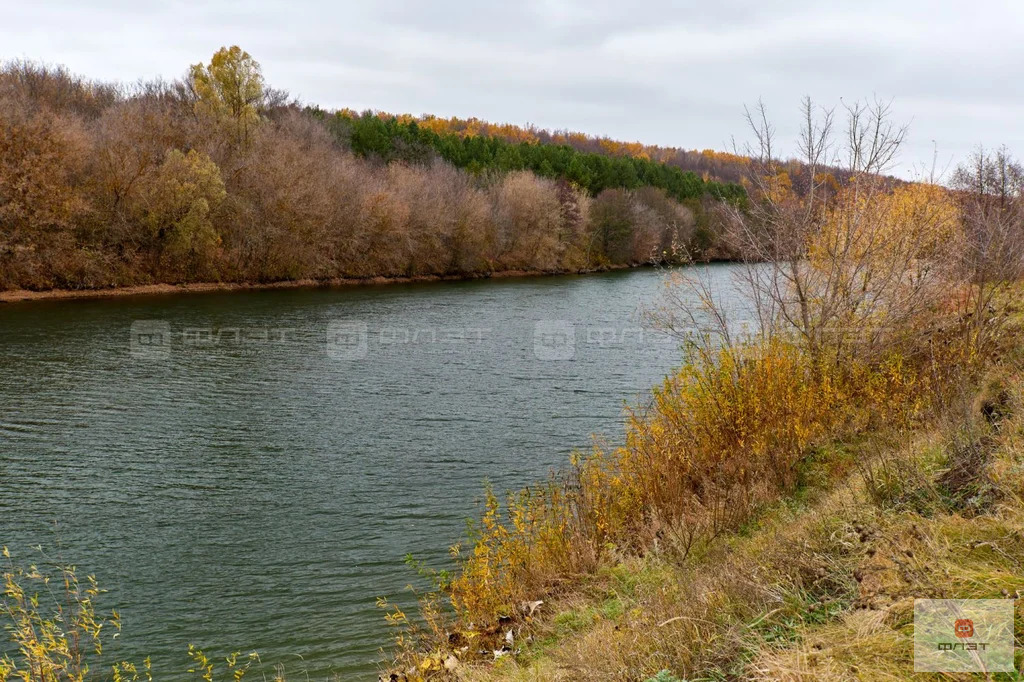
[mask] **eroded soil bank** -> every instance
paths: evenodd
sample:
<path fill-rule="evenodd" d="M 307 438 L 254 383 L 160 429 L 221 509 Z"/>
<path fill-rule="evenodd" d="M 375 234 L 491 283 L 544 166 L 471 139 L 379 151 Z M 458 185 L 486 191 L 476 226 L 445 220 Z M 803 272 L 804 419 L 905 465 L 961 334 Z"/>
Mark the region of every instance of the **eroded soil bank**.
<path fill-rule="evenodd" d="M 176 284 L 162 283 L 100 289 L 84 289 L 80 290 L 54 289 L 37 291 L 24 289 L 0 291 L 0 303 L 40 300 L 86 299 L 141 295 L 192 293 L 240 290 L 282 289 L 394 284 L 425 282 L 560 275 L 583 274 L 650 266 L 611 265 L 599 268 L 577 271 L 510 270 L 489 273 L 445 276 L 428 275 L 397 277 L 340 278 L 287 280 L 274 282 L 211 282 Z"/>

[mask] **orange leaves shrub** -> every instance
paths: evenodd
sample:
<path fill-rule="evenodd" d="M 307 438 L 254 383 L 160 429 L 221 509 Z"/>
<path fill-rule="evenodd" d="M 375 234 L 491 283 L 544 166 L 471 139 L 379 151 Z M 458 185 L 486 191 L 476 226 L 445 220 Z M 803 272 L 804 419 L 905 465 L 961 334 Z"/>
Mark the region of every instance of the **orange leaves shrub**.
<path fill-rule="evenodd" d="M 799 465 L 812 446 L 844 422 L 852 394 L 841 379 L 815 365 L 801 349 L 780 339 L 768 339 L 694 353 L 690 362 L 663 383 L 648 412 L 634 412 L 627 426 L 626 445 L 613 450 L 597 448 L 590 456 L 576 458 L 569 480 L 510 496 L 503 516 L 496 498 L 490 494 L 470 552 L 456 555 L 462 570 L 448 588 L 454 605 L 468 620 L 479 621 L 513 613 L 519 603 L 556 590 L 563 580 L 592 568 L 613 546 L 643 549 L 656 537 L 671 536 L 685 553 L 695 541 L 708 538 L 745 520 L 756 506 L 773 499 L 796 484 Z"/>
<path fill-rule="evenodd" d="M 445 587 L 456 611 L 469 622 L 484 623 L 499 617 L 515 617 L 523 601 L 546 592 L 563 580 L 594 566 L 597 553 L 592 550 L 591 537 L 581 533 L 584 519 L 573 515 L 582 510 L 581 487 L 551 481 L 546 485 L 509 495 L 504 509 L 492 491 L 488 488 L 483 514 L 471 533 L 472 547 L 465 551 L 460 544 L 452 548 L 453 558 L 461 565 L 457 576 Z"/>
<path fill-rule="evenodd" d="M 0 248 L 51 240 L 61 231 L 73 229 L 90 208 L 80 186 L 91 144 L 83 126 L 73 117 L 66 116 L 35 106 L 23 97 L 0 97 L 0 222 L 4 227 Z"/>
<path fill-rule="evenodd" d="M 656 549 L 686 558 L 691 550 L 750 520 L 758 509 L 795 490 L 819 446 L 864 434 L 883 434 L 936 414 L 977 378 L 984 350 L 970 327 L 991 328 L 997 313 L 979 305 L 981 284 L 959 275 L 947 247 L 957 243 L 962 219 L 948 192 L 933 185 L 895 185 L 879 174 L 902 140 L 902 132 L 884 124 L 888 109 L 878 104 L 865 124 L 865 109 L 850 109 L 854 168 L 842 186 L 816 171 L 799 176 L 770 156 L 770 127 L 758 130 L 763 149 L 760 173 L 752 176 L 759 190 L 749 213 L 736 207 L 730 219 L 747 266 L 737 282 L 758 321 L 757 335 L 739 341 L 710 281 L 686 286 L 665 319 L 666 330 L 676 329 L 673 319 L 680 312 L 685 327 L 713 328 L 723 339 L 717 346 L 709 335 L 690 345 L 686 364 L 655 391 L 651 405 L 630 415 L 624 446 L 577 458 L 568 481 L 510 497 L 503 513 L 492 494 L 476 533 L 472 552 L 458 556 L 462 570 L 447 588 L 462 619 L 479 624 L 514 614 L 521 603 L 546 596 L 618 553 L 639 554 Z M 647 240 L 634 193 L 608 189 L 596 198 L 592 209 L 593 239 L 605 257 L 637 250 Z M 806 168 L 815 171 L 823 144 L 815 144 Z M 811 125 L 808 141 L 827 134 Z M 962 291 L 965 305 L 948 306 Z M 870 130 L 883 130 L 865 147 Z"/>
<path fill-rule="evenodd" d="M 575 456 L 568 478 L 510 495 L 503 507 L 490 490 L 469 549 L 453 548 L 460 569 L 446 590 L 464 622 L 485 623 L 502 616 L 516 616 L 524 603 L 556 593 L 615 552 L 645 552 L 656 545 L 684 560 L 691 550 L 748 521 L 757 510 L 798 487 L 803 466 L 819 445 L 866 430 L 906 426 L 921 418 L 933 405 L 937 389 L 949 384 L 948 377 L 931 377 L 931 363 L 892 354 L 873 364 L 853 362 L 841 365 L 814 358 L 799 342 L 778 333 L 718 346 L 693 346 L 686 364 L 655 390 L 652 404 L 629 415 L 624 446 Z M 958 364 L 963 360 L 952 349 L 946 359 Z"/>
<path fill-rule="evenodd" d="M 752 507 L 794 486 L 798 465 L 810 446 L 837 422 L 847 405 L 836 377 L 813 364 L 799 348 L 776 338 L 701 353 L 655 391 L 653 408 L 648 416 L 632 415 L 625 448 L 621 450 L 619 465 L 634 505 L 650 522 L 675 528 L 681 522 L 687 535 L 706 530 L 716 533 L 743 519 Z"/>

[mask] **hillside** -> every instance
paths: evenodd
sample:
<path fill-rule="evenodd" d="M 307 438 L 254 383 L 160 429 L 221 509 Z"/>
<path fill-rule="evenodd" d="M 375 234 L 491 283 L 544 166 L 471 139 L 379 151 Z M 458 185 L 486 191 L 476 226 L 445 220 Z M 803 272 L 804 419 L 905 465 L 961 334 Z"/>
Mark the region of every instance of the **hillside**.
<path fill-rule="evenodd" d="M 346 110 L 331 114 L 315 109 L 311 112 L 326 121 L 338 139 L 357 153 L 390 161 L 421 162 L 433 152 L 455 166 L 477 173 L 487 170 L 506 172 L 528 169 L 543 177 L 567 180 L 596 196 L 608 188 L 634 189 L 647 186 L 662 189 L 671 197 L 680 201 L 699 199 L 705 195 L 728 201 L 742 201 L 746 195 L 739 181 L 745 158 L 706 150 L 693 159 L 691 153 L 588 137 L 577 133 L 556 134 L 508 125 L 495 125 L 475 120 L 439 119 L 428 116 L 417 118 L 370 112 L 359 114 Z M 737 176 L 736 182 L 721 182 L 718 173 L 710 174 L 707 167 L 712 164 L 698 161 L 714 161 L 718 171 Z"/>
<path fill-rule="evenodd" d="M 0 290 L 95 289 L 181 283 L 258 283 L 379 278 L 479 277 L 498 272 L 578 272 L 684 259 L 727 258 L 717 206 L 743 206 L 747 195 L 739 184 L 720 182 L 640 154 L 599 153 L 577 149 L 581 139 L 538 134 L 526 141 L 472 133 L 472 127 L 336 112 L 300 106 L 264 83 L 259 64 L 241 49 L 222 48 L 208 63 L 192 65 L 185 79 L 124 86 L 91 81 L 58 68 L 27 62 L 8 62 L 0 73 Z"/>

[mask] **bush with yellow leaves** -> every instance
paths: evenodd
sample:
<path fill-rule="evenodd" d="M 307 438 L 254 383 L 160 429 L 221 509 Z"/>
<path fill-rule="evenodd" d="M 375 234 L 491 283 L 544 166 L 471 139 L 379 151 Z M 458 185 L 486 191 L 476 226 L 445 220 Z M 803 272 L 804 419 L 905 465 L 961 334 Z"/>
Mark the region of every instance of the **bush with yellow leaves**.
<path fill-rule="evenodd" d="M 0 659 L 0 682 L 15 680 L 26 682 L 82 682 L 89 673 L 88 654 L 102 655 L 101 632 L 106 628 L 120 630 L 119 616 L 115 610 L 109 617 L 96 614 L 95 601 L 101 591 L 92 575 L 82 585 L 73 566 L 61 566 L 52 571 L 40 570 L 35 564 L 23 569 L 14 565 L 8 548 L 4 546 L 2 553 L 6 563 L 2 576 L 3 592 L 0 602 L 0 614 L 5 620 L 11 643 L 16 647 L 19 656 L 17 660 L 7 655 Z"/>
<path fill-rule="evenodd" d="M 97 599 L 104 591 L 100 589 L 94 576 L 88 576 L 84 583 L 79 579 L 76 567 L 48 562 L 49 566 L 30 565 L 26 568 L 15 563 L 8 548 L 4 546 L 1 553 L 4 560 L 0 598 L 0 624 L 8 634 L 11 652 L 0 655 L 0 682 L 81 682 L 108 677 L 97 672 L 109 665 L 109 678 L 116 682 L 153 682 L 152 665 L 148 657 L 140 663 L 104 659 L 105 632 L 121 632 L 120 616 L 116 610 L 105 616 L 97 610 Z M 189 673 L 206 682 L 215 682 L 219 668 L 202 650 L 190 644 L 188 654 L 192 662 Z M 259 659 L 255 651 L 245 656 L 236 651 L 225 658 L 224 678 L 239 682 Z M 277 682 L 284 679 L 279 673 L 271 678 Z"/>

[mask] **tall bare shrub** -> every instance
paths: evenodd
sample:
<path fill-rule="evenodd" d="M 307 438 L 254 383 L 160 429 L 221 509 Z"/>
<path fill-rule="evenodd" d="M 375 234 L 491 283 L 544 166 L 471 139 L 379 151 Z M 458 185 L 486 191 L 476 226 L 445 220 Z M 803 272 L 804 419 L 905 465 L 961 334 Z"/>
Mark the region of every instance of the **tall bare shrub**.
<path fill-rule="evenodd" d="M 962 219 L 962 228 L 954 245 L 955 263 L 961 276 L 974 285 L 963 302 L 972 318 L 972 334 L 976 345 L 983 348 L 999 334 L 1000 328 L 988 313 L 999 295 L 1012 283 L 1024 276 L 1024 169 L 1004 147 L 992 153 L 979 149 L 970 160 L 957 169 L 953 177 L 953 185 L 958 191 L 957 197 Z"/>
<path fill-rule="evenodd" d="M 775 134 L 763 106 L 746 116 L 756 141 L 745 150 L 752 159 L 748 181 L 754 192 L 749 210 L 732 209 L 732 242 L 747 263 L 744 282 L 763 329 L 779 329 L 796 334 L 816 358 L 829 354 L 838 362 L 852 353 L 878 354 L 888 343 L 936 306 L 948 289 L 948 271 L 936 252 L 955 227 L 955 211 L 940 188 L 925 186 L 893 189 L 893 180 L 884 175 L 898 154 L 907 129 L 892 123 L 889 106 L 883 103 L 847 105 L 845 127 L 839 143 L 835 138 L 835 110 L 817 109 L 808 98 L 803 104 L 799 145 L 805 186 L 795 192 L 790 176 L 776 155 Z M 843 166 L 849 179 L 838 190 L 826 170 Z"/>
<path fill-rule="evenodd" d="M 322 276 L 328 273 L 327 255 L 322 248 L 336 211 L 336 194 L 331 171 L 339 155 L 322 126 L 295 112 L 273 123 L 268 123 L 251 132 L 250 145 L 236 156 L 237 167 L 227 177 L 227 187 L 232 196 L 226 217 L 231 247 L 236 250 L 234 266 L 254 279 L 277 279 Z"/>
<path fill-rule="evenodd" d="M 496 259 L 501 267 L 508 269 L 524 269 L 555 270 L 559 267 L 562 251 L 558 236 L 561 228 L 562 208 L 555 183 L 526 171 L 509 173 L 493 188 L 496 231 Z"/>

